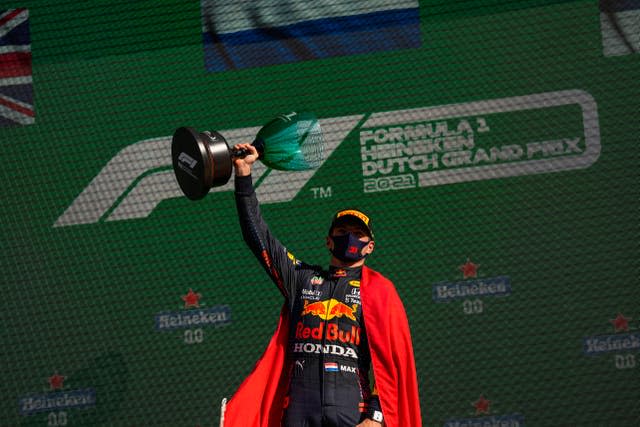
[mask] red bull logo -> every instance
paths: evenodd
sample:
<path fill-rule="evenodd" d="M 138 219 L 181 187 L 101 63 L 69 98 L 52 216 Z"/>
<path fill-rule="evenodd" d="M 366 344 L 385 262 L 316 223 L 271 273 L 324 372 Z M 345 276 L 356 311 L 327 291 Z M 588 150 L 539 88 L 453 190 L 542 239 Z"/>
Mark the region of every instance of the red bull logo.
<path fill-rule="evenodd" d="M 301 313 L 302 316 L 309 315 L 317 316 L 324 320 L 330 320 L 336 317 L 340 318 L 344 316 L 354 321 L 356 321 L 355 313 L 357 312 L 358 304 L 354 304 L 349 306 L 333 298 L 332 299 L 310 303 L 305 299 L 303 309 Z"/>
<path fill-rule="evenodd" d="M 337 341 L 343 343 L 348 343 L 358 345 L 360 344 L 360 328 L 352 325 L 349 330 L 343 330 L 339 329 L 338 325 L 334 323 L 327 324 L 325 329 L 325 323 L 320 323 L 319 327 L 313 328 L 304 326 L 303 322 L 298 322 L 295 335 L 296 339 L 305 340 L 310 338 L 320 342 L 323 338 L 327 341 Z"/>
<path fill-rule="evenodd" d="M 339 270 L 335 270 L 334 274 L 333 272 L 333 277 L 346 277 L 347 275 L 347 274 L 346 270 L 342 269 L 337 269 Z"/>

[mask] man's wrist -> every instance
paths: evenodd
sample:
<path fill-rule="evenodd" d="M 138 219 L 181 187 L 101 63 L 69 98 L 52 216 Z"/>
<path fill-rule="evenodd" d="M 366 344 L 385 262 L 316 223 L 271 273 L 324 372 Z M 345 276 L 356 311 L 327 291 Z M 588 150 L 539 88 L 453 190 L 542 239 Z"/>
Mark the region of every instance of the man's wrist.
<path fill-rule="evenodd" d="M 383 423 L 384 419 L 383 414 L 382 412 L 376 409 L 372 409 L 374 410 L 370 410 L 368 416 L 371 420 L 381 423 Z"/>
<path fill-rule="evenodd" d="M 235 175 L 238 176 L 246 176 L 251 175 L 251 168 L 248 166 L 243 165 L 241 166 L 236 166 L 235 169 Z"/>

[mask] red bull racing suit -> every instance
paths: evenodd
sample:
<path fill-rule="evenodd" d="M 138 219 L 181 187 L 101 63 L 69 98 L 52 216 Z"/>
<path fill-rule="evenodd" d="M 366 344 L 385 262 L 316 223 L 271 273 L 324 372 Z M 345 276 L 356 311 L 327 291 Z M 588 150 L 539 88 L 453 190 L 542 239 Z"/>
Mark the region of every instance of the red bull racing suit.
<path fill-rule="evenodd" d="M 286 299 L 291 321 L 289 338 L 288 363 L 291 378 L 285 405 L 282 425 L 288 427 L 355 426 L 372 411 L 380 411 L 380 404 L 376 395 L 372 393 L 369 376 L 371 360 L 361 308 L 359 288 L 362 268 L 345 269 L 331 267 L 327 270 L 298 261 L 271 233 L 261 214 L 250 176 L 241 177 L 235 176 L 236 202 L 243 236 L 247 244 Z"/>

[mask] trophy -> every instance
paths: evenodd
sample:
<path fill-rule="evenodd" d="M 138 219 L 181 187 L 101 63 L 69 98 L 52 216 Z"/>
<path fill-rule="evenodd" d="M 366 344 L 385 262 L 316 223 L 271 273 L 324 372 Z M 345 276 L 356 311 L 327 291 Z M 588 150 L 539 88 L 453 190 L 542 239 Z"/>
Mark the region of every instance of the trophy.
<path fill-rule="evenodd" d="M 199 132 L 192 127 L 179 127 L 174 133 L 171 146 L 173 169 L 182 192 L 191 200 L 203 199 L 211 188 L 226 184 L 231 176 L 233 159 L 246 156 L 248 151 L 230 147 L 225 138 L 216 131 Z M 289 171 L 300 171 L 318 168 L 322 162 L 324 153 L 324 140 L 319 122 L 314 114 L 309 112 L 293 113 L 279 115 L 261 128 L 252 144 L 257 149 L 260 161 L 270 168 Z"/>

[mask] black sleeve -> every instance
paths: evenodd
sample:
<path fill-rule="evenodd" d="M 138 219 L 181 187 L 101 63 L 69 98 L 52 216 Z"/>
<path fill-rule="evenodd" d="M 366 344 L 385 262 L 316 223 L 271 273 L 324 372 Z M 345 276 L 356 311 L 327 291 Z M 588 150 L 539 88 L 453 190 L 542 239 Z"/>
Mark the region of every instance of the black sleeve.
<path fill-rule="evenodd" d="M 375 395 L 372 395 L 368 402 L 368 417 L 373 420 L 373 415 L 374 411 L 378 411 L 382 412 L 381 403 L 380 405 L 379 397 L 377 394 L 373 394 Z"/>
<path fill-rule="evenodd" d="M 243 237 L 246 243 L 272 280 L 278 287 L 286 298 L 295 295 L 296 279 L 296 267 L 300 264 L 271 233 L 266 223 L 261 215 L 258 201 L 253 188 L 251 176 L 234 176 L 236 205 Z"/>

